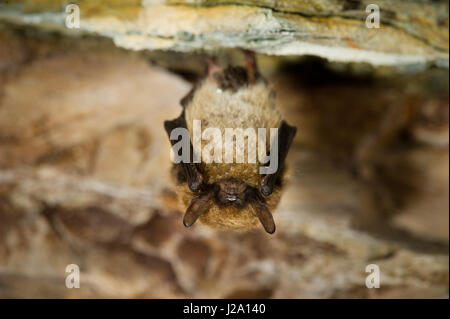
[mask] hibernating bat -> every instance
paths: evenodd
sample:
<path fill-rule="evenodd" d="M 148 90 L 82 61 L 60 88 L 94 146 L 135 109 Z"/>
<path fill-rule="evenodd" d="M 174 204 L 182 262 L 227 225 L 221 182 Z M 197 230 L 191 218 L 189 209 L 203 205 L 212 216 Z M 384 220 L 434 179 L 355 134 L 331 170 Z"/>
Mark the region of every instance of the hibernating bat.
<path fill-rule="evenodd" d="M 165 121 L 164 125 L 170 139 L 172 131 L 177 128 L 185 128 L 189 133 L 188 143 L 190 151 L 189 160 L 174 164 L 172 170 L 181 204 L 185 212 L 183 223 L 186 227 L 190 227 L 198 220 L 203 224 L 229 230 L 247 230 L 257 227 L 259 221 L 266 231 L 271 234 L 276 230 L 272 213 L 278 205 L 284 183 L 285 167 L 285 159 L 297 129 L 289 125 L 283 120 L 275 104 L 274 93 L 257 70 L 253 53 L 246 52 L 246 68 L 230 66 L 222 70 L 209 58 L 207 76 L 195 86 L 181 101 L 184 110 L 176 120 Z M 225 162 L 225 151 L 228 147 L 235 148 L 237 143 L 236 138 L 226 140 L 225 133 L 227 128 L 254 129 L 255 133 L 261 128 L 265 128 L 267 133 L 265 140 L 267 154 L 274 151 L 278 157 L 278 163 L 276 171 L 266 174 L 261 174 L 260 167 L 266 167 L 271 165 L 258 157 L 256 161 L 249 160 L 249 137 L 245 138 L 244 161 L 236 162 L 236 152 L 232 154 L 233 163 Z M 220 129 L 222 146 L 221 162 L 211 162 L 204 159 L 205 147 L 209 141 L 203 139 L 197 144 L 193 142 L 195 120 L 200 121 L 202 132 L 208 128 Z M 272 139 L 269 135 L 270 128 L 278 128 L 278 132 Z M 271 150 L 276 138 L 278 142 L 278 150 Z M 171 142 L 173 146 L 180 141 L 172 138 Z M 200 157 L 200 161 L 194 162 L 194 154 Z"/>

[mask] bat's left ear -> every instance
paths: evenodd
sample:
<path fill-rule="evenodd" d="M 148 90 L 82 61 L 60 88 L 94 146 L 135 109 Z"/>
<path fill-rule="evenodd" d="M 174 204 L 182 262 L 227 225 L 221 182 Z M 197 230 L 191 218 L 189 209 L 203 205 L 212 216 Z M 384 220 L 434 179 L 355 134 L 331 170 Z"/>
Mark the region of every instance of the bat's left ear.
<path fill-rule="evenodd" d="M 213 195 L 213 191 L 206 191 L 197 196 L 193 198 L 188 208 L 187 209 L 183 219 L 183 223 L 185 227 L 189 227 L 193 225 L 201 215 L 202 215 L 210 208 Z"/>

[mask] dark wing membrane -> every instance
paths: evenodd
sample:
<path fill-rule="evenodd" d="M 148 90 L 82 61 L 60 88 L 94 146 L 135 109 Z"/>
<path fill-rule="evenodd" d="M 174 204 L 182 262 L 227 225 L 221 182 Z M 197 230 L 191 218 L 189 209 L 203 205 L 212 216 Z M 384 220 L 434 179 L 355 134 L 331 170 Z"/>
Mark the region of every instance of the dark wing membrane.
<path fill-rule="evenodd" d="M 203 177 L 195 163 L 193 163 L 193 148 L 190 142 L 190 153 L 191 155 L 189 163 L 182 162 L 174 165 L 180 165 L 181 170 L 185 177 L 187 181 L 189 188 L 194 192 L 199 191 L 201 186 L 203 182 Z M 182 127 L 187 129 L 184 113 L 184 110 L 181 115 L 177 118 L 171 121 L 165 121 L 164 124 L 165 129 L 170 139 L 170 135 L 173 129 Z M 176 140 L 170 140 L 173 147 L 178 141 Z"/>
<path fill-rule="evenodd" d="M 261 189 L 261 193 L 265 196 L 270 195 L 273 191 L 275 183 L 280 176 L 283 170 L 284 164 L 289 150 L 296 133 L 297 128 L 289 125 L 283 120 L 279 128 L 278 133 L 278 163 L 279 163 L 277 171 L 275 173 L 266 175 L 262 178 L 260 185 Z"/>
<path fill-rule="evenodd" d="M 195 85 L 181 100 L 180 103 L 182 105 L 183 109 L 183 111 L 192 100 L 194 96 L 196 89 L 197 89 Z"/>

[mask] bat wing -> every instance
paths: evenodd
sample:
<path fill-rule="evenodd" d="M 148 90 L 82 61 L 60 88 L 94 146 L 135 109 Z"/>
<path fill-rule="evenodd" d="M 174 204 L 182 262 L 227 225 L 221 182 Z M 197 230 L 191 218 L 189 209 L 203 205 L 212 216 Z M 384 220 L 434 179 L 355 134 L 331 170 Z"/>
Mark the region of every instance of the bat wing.
<path fill-rule="evenodd" d="M 179 167 L 179 171 L 187 182 L 190 189 L 194 192 L 199 191 L 202 185 L 203 181 L 203 176 L 200 171 L 197 165 L 193 161 L 193 153 L 194 151 L 190 140 L 189 138 L 190 157 L 188 163 L 182 162 L 178 164 L 174 164 Z M 177 118 L 173 120 L 164 122 L 164 126 L 167 133 L 170 139 L 171 131 L 177 128 L 183 128 L 187 129 L 184 110 L 183 110 L 182 114 Z M 170 140 L 171 144 L 174 145 L 179 141 L 177 140 Z"/>
<path fill-rule="evenodd" d="M 284 168 L 284 163 L 293 140 L 296 134 L 297 128 L 289 125 L 283 120 L 279 128 L 278 133 L 278 163 L 279 163 L 277 171 L 275 173 L 266 175 L 262 178 L 260 185 L 261 193 L 265 196 L 270 195 L 273 191 L 276 182 L 280 176 Z"/>

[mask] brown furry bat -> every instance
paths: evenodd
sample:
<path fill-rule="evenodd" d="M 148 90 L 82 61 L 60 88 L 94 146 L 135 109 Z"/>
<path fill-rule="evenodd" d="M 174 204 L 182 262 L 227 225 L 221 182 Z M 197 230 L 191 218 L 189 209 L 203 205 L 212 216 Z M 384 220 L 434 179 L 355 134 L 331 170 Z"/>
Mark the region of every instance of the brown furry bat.
<path fill-rule="evenodd" d="M 173 170 L 181 203 L 186 212 L 183 220 L 185 227 L 190 227 L 199 219 L 201 223 L 223 229 L 246 230 L 256 227 L 259 221 L 270 235 L 276 231 L 272 213 L 279 203 L 285 170 L 284 160 L 297 130 L 283 121 L 274 101 L 274 95 L 256 69 L 256 65 L 253 53 L 246 53 L 246 68 L 238 67 L 229 67 L 222 71 L 210 58 L 208 65 L 208 74 L 181 102 L 184 111 L 177 119 L 164 122 L 169 138 L 173 129 L 182 127 L 189 131 L 191 153 L 189 162 L 182 162 L 173 166 Z M 202 129 L 219 128 L 223 139 L 225 128 L 250 128 L 256 131 L 260 128 L 264 128 L 268 131 L 272 128 L 278 128 L 278 133 L 274 138 L 278 138 L 278 168 L 274 173 L 261 175 L 259 168 L 264 165 L 259 159 L 254 162 L 248 160 L 248 149 L 245 150 L 244 162 L 238 162 L 233 152 L 233 163 L 218 163 L 205 161 L 202 156 L 201 162 L 197 163 L 192 161 L 194 154 L 203 154 L 206 142 L 202 140 L 200 149 L 196 149 L 192 141 L 194 120 L 200 120 Z M 269 138 L 266 143 L 266 149 L 271 149 L 274 140 Z M 235 143 L 225 139 L 225 148 L 227 143 Z M 178 140 L 171 140 L 173 146 Z M 246 140 L 249 144 L 247 135 Z"/>

